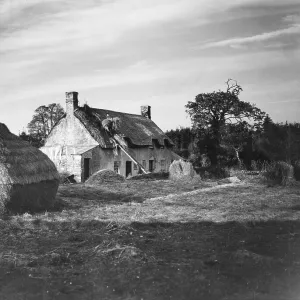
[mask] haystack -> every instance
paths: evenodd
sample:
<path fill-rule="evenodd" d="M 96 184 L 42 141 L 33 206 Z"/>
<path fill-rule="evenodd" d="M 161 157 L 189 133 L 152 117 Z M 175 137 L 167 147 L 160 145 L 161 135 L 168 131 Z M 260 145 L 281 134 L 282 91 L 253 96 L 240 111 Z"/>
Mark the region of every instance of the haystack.
<path fill-rule="evenodd" d="M 191 163 L 190 162 L 186 162 L 181 159 L 180 160 L 176 160 L 171 163 L 169 170 L 169 178 L 173 180 L 188 180 L 192 179 L 195 175 L 195 172 L 193 167 Z"/>
<path fill-rule="evenodd" d="M 92 175 L 86 182 L 86 184 L 93 185 L 97 185 L 105 183 L 121 182 L 125 181 L 125 178 L 111 170 L 106 169 L 102 169 L 104 170 L 101 170 Z"/>
<path fill-rule="evenodd" d="M 10 132 L 4 124 L 0 123 L 0 214 L 7 212 L 17 213 L 43 211 L 48 209 L 53 206 L 59 183 L 59 175 L 52 161 L 43 153 L 18 137 Z"/>
<path fill-rule="evenodd" d="M 275 183 L 285 186 L 287 186 L 293 184 L 295 180 L 294 175 L 294 170 L 293 166 L 283 161 L 275 161 L 266 166 L 266 170 L 262 171 L 262 176 L 263 176 L 268 180 Z"/>

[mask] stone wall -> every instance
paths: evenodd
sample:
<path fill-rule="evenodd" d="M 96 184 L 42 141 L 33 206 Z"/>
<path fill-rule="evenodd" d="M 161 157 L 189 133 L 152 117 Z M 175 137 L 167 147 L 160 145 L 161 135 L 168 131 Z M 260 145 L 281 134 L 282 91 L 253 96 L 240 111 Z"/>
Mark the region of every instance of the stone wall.
<path fill-rule="evenodd" d="M 94 152 L 99 153 L 99 149 L 98 151 L 92 149 L 98 146 L 98 144 L 91 136 L 84 126 L 75 116 L 71 114 L 62 119 L 57 126 L 55 126 L 46 141 L 45 145 L 41 149 L 54 163 L 60 173 L 65 173 L 74 174 L 76 181 L 81 181 L 82 175 L 83 155 L 90 155 L 83 153 L 78 153 L 78 148 L 82 147 L 91 148 L 92 157 L 98 157 Z M 95 166 L 92 166 L 91 170 L 95 170 L 100 163 L 95 162 Z M 99 158 L 94 161 L 99 161 Z"/>
<path fill-rule="evenodd" d="M 75 175 L 75 180 L 79 182 L 83 182 L 84 180 L 84 159 L 87 158 L 89 159 L 89 176 L 102 169 L 101 166 L 101 159 L 100 152 L 101 154 L 100 146 L 98 146 L 86 152 L 81 155 L 80 172 L 80 177 Z"/>
<path fill-rule="evenodd" d="M 144 167 L 149 172 L 149 160 L 154 160 L 154 168 L 153 172 L 168 171 L 169 167 L 172 162 L 173 158 L 172 153 L 169 149 L 165 148 L 162 149 L 155 147 L 152 149 L 148 147 L 142 147 L 138 148 L 130 148 L 132 154 L 134 154 L 134 158 L 142 165 L 144 160 L 145 164 Z M 117 156 L 114 156 L 112 151 L 110 150 L 101 149 L 101 163 L 100 165 L 101 169 L 107 169 L 114 170 L 114 162 L 116 161 L 120 162 L 119 170 L 119 174 L 125 176 L 126 172 L 126 161 L 131 161 L 131 160 L 123 151 L 119 150 Z M 135 165 L 132 161 L 132 177 L 138 174 L 138 168 L 133 166 Z"/>
<path fill-rule="evenodd" d="M 60 121 L 58 125 L 54 127 L 50 134 L 47 138 L 45 145 L 45 147 L 60 145 L 75 145 L 84 146 L 93 145 L 97 146 L 98 144 L 96 140 L 94 140 L 82 123 L 73 115 L 69 116 L 68 115 Z"/>

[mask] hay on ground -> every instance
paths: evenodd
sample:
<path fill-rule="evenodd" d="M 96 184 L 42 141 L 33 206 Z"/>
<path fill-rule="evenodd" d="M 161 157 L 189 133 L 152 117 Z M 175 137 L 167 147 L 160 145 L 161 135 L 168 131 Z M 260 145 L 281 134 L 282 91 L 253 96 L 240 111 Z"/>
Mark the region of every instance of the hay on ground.
<path fill-rule="evenodd" d="M 229 177 L 219 180 L 218 183 L 220 184 L 235 183 L 240 183 L 241 181 L 238 177 L 234 176 L 230 177 Z"/>
<path fill-rule="evenodd" d="M 42 152 L 29 144 L 10 132 L 4 124 L 0 123 L 0 214 L 7 212 L 17 213 L 41 211 L 49 209 L 53 206 L 59 183 L 59 175 L 53 162 Z"/>
<path fill-rule="evenodd" d="M 120 182 L 124 182 L 125 180 L 125 178 L 119 174 L 118 174 L 111 170 L 106 169 L 102 169 L 104 170 L 101 170 L 92 175 L 86 182 L 86 184 L 93 185 L 98 185 L 104 183 Z"/>
<path fill-rule="evenodd" d="M 195 175 L 195 172 L 193 167 L 191 163 L 190 162 L 186 162 L 180 159 L 181 160 L 176 160 L 170 165 L 169 172 L 169 178 L 173 180 L 188 180 L 192 179 Z"/>

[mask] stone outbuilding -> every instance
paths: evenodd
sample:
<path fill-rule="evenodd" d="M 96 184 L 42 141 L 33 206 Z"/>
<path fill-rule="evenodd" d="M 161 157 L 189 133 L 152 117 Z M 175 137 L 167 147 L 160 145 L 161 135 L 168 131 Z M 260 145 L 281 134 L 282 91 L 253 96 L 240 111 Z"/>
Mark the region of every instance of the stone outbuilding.
<path fill-rule="evenodd" d="M 41 149 L 54 163 L 60 173 L 66 173 L 73 176 L 77 182 L 85 182 L 89 176 L 98 171 L 104 169 L 114 170 L 117 173 L 125 177 L 137 175 L 142 172 L 156 172 L 167 171 L 173 160 L 178 159 L 178 157 L 172 150 L 174 144 L 155 123 L 151 119 L 151 106 L 141 106 L 141 115 L 118 112 L 104 109 L 92 108 L 87 105 L 80 107 L 78 104 L 78 92 L 68 92 L 66 95 L 66 113 L 63 117 L 54 127 L 47 138 L 44 145 Z"/>

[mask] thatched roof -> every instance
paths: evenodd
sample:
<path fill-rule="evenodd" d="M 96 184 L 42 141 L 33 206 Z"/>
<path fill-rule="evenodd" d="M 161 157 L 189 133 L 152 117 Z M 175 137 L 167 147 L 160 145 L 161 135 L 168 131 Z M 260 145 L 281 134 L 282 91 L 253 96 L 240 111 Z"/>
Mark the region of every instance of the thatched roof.
<path fill-rule="evenodd" d="M 125 113 L 102 109 L 97 109 L 84 106 L 75 110 L 74 115 L 77 117 L 90 133 L 94 139 L 98 142 L 101 147 L 106 148 L 112 148 L 113 145 L 109 136 L 101 124 L 107 117 L 107 113 L 112 118 L 119 118 L 121 123 L 118 134 L 122 135 L 126 139 L 127 139 L 132 146 L 151 146 L 155 141 L 160 146 L 173 146 L 173 143 L 153 121 L 140 115 L 131 114 Z"/>
<path fill-rule="evenodd" d="M 0 123 L 0 185 L 26 184 L 37 183 L 42 181 L 53 180 L 53 179 L 58 180 L 59 176 L 53 162 L 42 152 L 29 144 L 10 132 L 4 124 Z"/>

